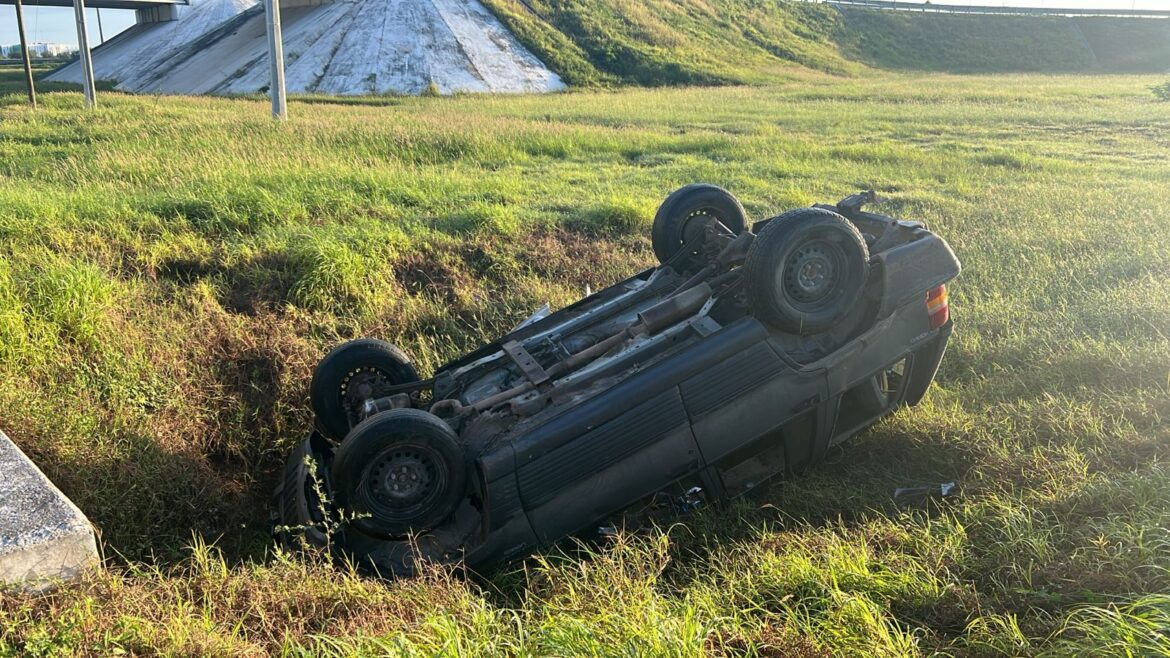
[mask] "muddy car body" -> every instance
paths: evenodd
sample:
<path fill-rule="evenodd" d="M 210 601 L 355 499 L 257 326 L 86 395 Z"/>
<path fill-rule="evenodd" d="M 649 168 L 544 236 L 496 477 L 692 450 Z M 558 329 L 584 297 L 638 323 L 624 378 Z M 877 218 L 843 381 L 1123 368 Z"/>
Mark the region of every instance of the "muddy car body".
<path fill-rule="evenodd" d="M 712 185 L 691 185 L 667 197 L 654 222 L 653 242 L 660 264 L 517 329 L 420 379 L 401 352 L 378 341 L 355 341 L 336 348 L 319 365 L 311 388 L 318 426 L 290 457 L 275 500 L 283 538 L 334 549 L 385 573 L 410 574 L 421 559 L 481 565 L 521 555 L 585 529 L 655 496 L 681 496 L 701 490 L 706 500 L 740 496 L 775 475 L 799 470 L 821 459 L 829 448 L 903 405 L 917 404 L 934 378 L 952 330 L 944 284 L 959 273 L 959 264 L 944 241 L 925 227 L 863 210 L 874 194 L 854 195 L 835 205 L 798 209 L 748 227 L 743 210 L 730 194 Z"/>

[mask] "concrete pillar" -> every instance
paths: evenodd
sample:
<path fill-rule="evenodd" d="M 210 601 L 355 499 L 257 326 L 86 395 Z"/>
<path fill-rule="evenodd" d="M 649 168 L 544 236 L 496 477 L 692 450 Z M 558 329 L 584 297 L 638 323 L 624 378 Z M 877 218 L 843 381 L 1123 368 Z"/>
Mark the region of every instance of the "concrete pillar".
<path fill-rule="evenodd" d="M 15 0 L 15 10 L 17 21 L 22 58 L 26 79 L 27 91 L 30 104 L 35 108 L 37 104 L 36 99 L 34 80 L 32 75 L 31 62 L 23 18 L 23 8 L 21 0 Z"/>
<path fill-rule="evenodd" d="M 280 10 L 281 2 L 277 0 L 263 0 L 266 12 L 266 23 L 269 49 L 270 71 L 270 93 L 272 104 L 272 114 L 274 119 L 281 121 L 287 119 L 287 111 L 285 87 L 283 45 L 281 31 Z"/>
<path fill-rule="evenodd" d="M 0 584 L 16 586 L 23 589 L 42 589 L 56 582 L 73 578 L 98 565 L 99 560 L 93 528 L 87 519 L 9 439 L 0 431 L 0 525 Z"/>
<path fill-rule="evenodd" d="M 138 9 L 136 11 L 136 24 L 142 24 L 164 22 L 178 20 L 181 14 L 180 6 L 176 5 L 163 5 L 153 7 Z"/>
<path fill-rule="evenodd" d="M 83 87 L 85 96 L 86 106 L 91 109 L 96 106 L 96 94 L 91 53 L 88 40 L 84 0 L 73 0 L 75 12 L 75 17 L 78 35 L 78 44 L 83 77 Z"/>

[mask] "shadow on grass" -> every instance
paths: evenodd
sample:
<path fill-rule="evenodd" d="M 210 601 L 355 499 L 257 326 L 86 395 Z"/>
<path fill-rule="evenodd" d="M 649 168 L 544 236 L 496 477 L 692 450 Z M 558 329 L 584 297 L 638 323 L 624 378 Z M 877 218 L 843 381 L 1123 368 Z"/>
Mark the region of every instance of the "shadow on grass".
<path fill-rule="evenodd" d="M 290 294 L 300 275 L 296 264 L 289 254 L 282 252 L 265 252 L 245 262 L 229 265 L 213 260 L 186 258 L 176 258 L 163 261 L 157 269 L 156 277 L 181 285 L 189 285 L 201 281 L 216 281 L 222 284 L 221 302 L 226 310 L 251 316 L 276 309 L 290 301 Z"/>
<path fill-rule="evenodd" d="M 366 106 L 377 107 L 391 107 L 403 104 L 405 97 L 392 95 L 386 96 L 377 96 L 369 95 L 367 96 L 293 96 L 289 98 L 290 102 L 312 105 Z"/>
<path fill-rule="evenodd" d="M 92 521 L 100 535 L 105 557 L 117 563 L 124 560 L 141 561 L 162 565 L 178 563 L 189 557 L 189 547 L 195 535 L 217 543 L 231 563 L 261 556 L 267 544 L 267 492 L 274 486 L 276 462 L 247 474 L 242 468 L 213 467 L 199 455 L 161 449 L 152 437 L 130 433 L 108 438 L 120 445 L 116 455 L 81 452 L 49 456 L 30 449 L 31 456 Z"/>

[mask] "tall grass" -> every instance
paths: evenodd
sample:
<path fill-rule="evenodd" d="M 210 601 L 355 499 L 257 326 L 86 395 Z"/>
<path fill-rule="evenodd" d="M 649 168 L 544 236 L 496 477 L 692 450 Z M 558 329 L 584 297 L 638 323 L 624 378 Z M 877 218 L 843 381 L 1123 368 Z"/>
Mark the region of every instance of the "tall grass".
<path fill-rule="evenodd" d="M 78 94 L 47 93 L 34 113 L 16 92 L 0 98 L 0 424 L 99 526 L 109 569 L 51 594 L 0 594 L 0 655 L 110 654 L 229 655 L 1010 655 L 1154 653 L 1162 651 L 1170 561 L 1170 471 L 1166 418 L 1170 411 L 1170 200 L 1166 195 L 1170 107 L 1151 98 L 1152 77 L 889 75 L 843 78 L 803 72 L 783 87 L 630 90 L 535 97 L 473 97 L 294 102 L 289 123 L 274 126 L 260 100 L 105 96 L 97 112 L 84 112 Z M 506 329 L 545 301 L 557 307 L 652 263 L 648 226 L 656 204 L 674 187 L 702 179 L 732 188 L 755 218 L 872 187 L 892 198 L 888 212 L 925 221 L 949 240 L 966 267 L 951 293 L 957 331 L 937 384 L 923 405 L 886 421 L 833 452 L 826 464 L 727 508 L 698 511 L 671 527 L 621 535 L 614 543 L 561 546 L 489 574 L 435 571 L 420 580 L 383 584 L 314 560 L 294 560 L 275 552 L 266 535 L 267 499 L 283 456 L 309 426 L 306 386 L 315 361 L 340 339 L 367 334 L 397 342 L 415 356 L 423 373 Z M 890 499 L 895 486 L 954 480 L 964 492 L 934 515 L 897 510 Z"/>

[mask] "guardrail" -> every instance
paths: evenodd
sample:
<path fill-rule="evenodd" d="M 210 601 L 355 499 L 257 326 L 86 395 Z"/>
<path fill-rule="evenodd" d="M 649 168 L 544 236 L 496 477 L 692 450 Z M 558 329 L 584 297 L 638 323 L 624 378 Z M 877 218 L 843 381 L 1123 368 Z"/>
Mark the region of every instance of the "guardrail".
<path fill-rule="evenodd" d="M 1147 18 L 1170 18 L 1170 9 L 1097 9 L 1046 7 L 1018 7 L 936 4 L 928 2 L 917 2 L 909 0 L 810 0 L 840 7 L 937 13 L 998 15 L 1063 16 L 1089 16 Z"/>

